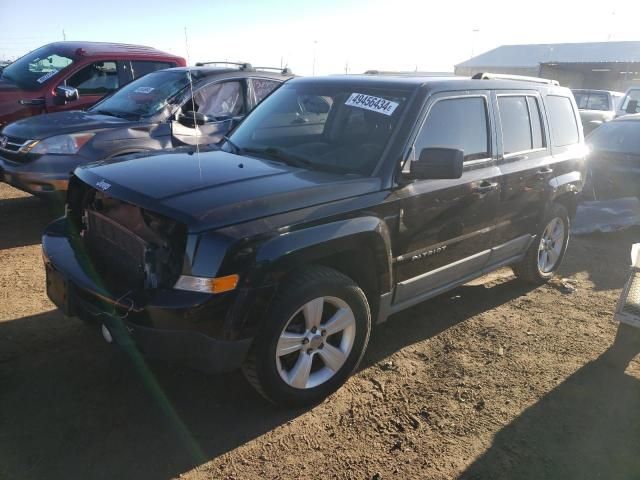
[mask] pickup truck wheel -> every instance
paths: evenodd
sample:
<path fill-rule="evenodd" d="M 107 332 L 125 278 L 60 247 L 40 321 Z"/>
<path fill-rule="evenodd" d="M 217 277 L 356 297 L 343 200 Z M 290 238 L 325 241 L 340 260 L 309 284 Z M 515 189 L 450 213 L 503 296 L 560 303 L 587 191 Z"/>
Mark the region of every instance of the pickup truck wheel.
<path fill-rule="evenodd" d="M 543 223 L 543 227 L 536 239 L 529 248 L 523 260 L 513 267 L 514 273 L 520 278 L 530 283 L 539 284 L 547 282 L 555 273 L 560 266 L 568 245 L 570 228 L 569 216 L 566 208 L 560 204 L 553 204 Z"/>
<path fill-rule="evenodd" d="M 299 407 L 312 405 L 321 401 L 340 387 L 357 367 L 362 358 L 368 342 L 371 325 L 369 305 L 363 291 L 349 278 L 341 273 L 329 268 L 318 266 L 303 270 L 282 285 L 256 336 L 253 346 L 243 367 L 243 372 L 250 383 L 267 399 L 276 405 Z"/>

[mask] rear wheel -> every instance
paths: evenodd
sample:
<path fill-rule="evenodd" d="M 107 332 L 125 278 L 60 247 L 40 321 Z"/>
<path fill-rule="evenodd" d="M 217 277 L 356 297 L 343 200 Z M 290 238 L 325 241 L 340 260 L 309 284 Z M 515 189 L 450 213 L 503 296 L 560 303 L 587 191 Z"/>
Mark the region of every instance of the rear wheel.
<path fill-rule="evenodd" d="M 309 268 L 296 274 L 281 286 L 280 291 L 256 337 L 243 371 L 250 383 L 266 398 L 277 405 L 298 407 L 311 405 L 319 402 L 339 388 L 359 364 L 368 343 L 371 322 L 369 307 L 363 291 L 348 277 L 332 269 L 318 266 Z"/>
<path fill-rule="evenodd" d="M 514 273 L 520 278 L 531 283 L 539 284 L 547 282 L 553 276 L 560 266 L 568 245 L 570 226 L 569 216 L 566 208 L 560 204 L 553 204 L 543 223 L 543 227 L 537 238 L 529 248 L 522 261 L 513 267 Z"/>

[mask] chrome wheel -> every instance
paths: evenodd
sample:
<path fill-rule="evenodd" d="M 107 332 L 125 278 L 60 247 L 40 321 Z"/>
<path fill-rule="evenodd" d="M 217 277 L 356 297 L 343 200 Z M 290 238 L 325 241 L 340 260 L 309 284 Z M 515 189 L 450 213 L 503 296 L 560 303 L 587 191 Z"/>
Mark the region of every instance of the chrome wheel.
<path fill-rule="evenodd" d="M 541 273 L 549 273 L 556 267 L 560 259 L 565 239 L 565 224 L 561 218 L 555 216 L 548 224 L 543 233 L 539 244 L 538 255 L 538 267 Z"/>
<path fill-rule="evenodd" d="M 345 301 L 336 297 L 320 297 L 307 302 L 290 318 L 280 335 L 276 349 L 276 366 L 281 379 L 291 387 L 301 389 L 313 388 L 329 380 L 345 364 L 353 346 L 356 334 L 356 322 L 353 311 Z"/>

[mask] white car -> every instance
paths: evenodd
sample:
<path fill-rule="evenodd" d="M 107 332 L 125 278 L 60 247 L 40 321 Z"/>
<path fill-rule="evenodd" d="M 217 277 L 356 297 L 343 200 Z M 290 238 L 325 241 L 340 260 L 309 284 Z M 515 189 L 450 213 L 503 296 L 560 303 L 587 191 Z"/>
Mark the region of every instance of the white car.
<path fill-rule="evenodd" d="M 640 113 L 640 105 L 638 105 L 640 102 L 640 87 L 634 87 L 628 89 L 625 94 L 618 106 L 618 109 L 616 113 L 616 117 L 624 115 L 631 114 Z"/>

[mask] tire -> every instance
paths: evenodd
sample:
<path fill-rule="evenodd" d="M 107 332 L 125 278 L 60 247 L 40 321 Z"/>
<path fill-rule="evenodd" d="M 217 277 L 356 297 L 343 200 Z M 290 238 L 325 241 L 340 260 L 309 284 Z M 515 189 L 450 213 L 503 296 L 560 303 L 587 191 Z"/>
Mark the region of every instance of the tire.
<path fill-rule="evenodd" d="M 323 266 L 315 266 L 306 268 L 294 274 L 282 284 L 262 324 L 259 328 L 251 349 L 242 369 L 246 378 L 257 391 L 269 401 L 279 406 L 290 407 L 304 407 L 317 404 L 338 389 L 358 366 L 364 354 L 369 338 L 371 327 L 371 314 L 365 294 L 350 278 L 339 272 Z"/>
<path fill-rule="evenodd" d="M 525 281 L 534 284 L 543 284 L 552 278 L 562 263 L 568 245 L 570 230 L 570 220 L 566 207 L 558 203 L 554 203 L 545 217 L 540 231 L 536 238 L 527 251 L 522 261 L 512 267 L 516 276 Z M 558 235 L 559 229 L 562 224 L 562 236 Z M 551 239 L 555 230 L 557 239 Z M 544 262 L 545 252 L 548 262 Z"/>

